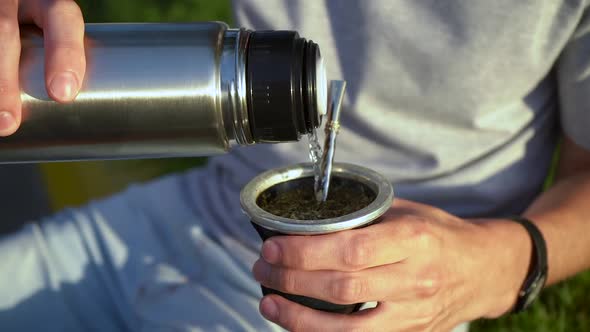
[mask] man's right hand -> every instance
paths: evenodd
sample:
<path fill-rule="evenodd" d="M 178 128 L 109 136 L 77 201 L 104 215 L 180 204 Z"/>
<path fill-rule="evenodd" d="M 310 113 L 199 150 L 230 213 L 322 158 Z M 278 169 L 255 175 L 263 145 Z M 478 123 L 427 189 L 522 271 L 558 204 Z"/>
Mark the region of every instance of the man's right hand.
<path fill-rule="evenodd" d="M 0 136 L 7 136 L 13 134 L 19 127 L 21 120 L 21 107 L 19 77 L 19 61 L 21 48 L 19 24 L 35 24 L 44 31 L 45 63 L 45 82 L 48 94 L 53 99 L 58 102 L 64 103 L 72 101 L 78 93 L 84 78 L 86 65 L 84 47 L 84 20 L 80 9 L 74 0 L 0 0 Z"/>

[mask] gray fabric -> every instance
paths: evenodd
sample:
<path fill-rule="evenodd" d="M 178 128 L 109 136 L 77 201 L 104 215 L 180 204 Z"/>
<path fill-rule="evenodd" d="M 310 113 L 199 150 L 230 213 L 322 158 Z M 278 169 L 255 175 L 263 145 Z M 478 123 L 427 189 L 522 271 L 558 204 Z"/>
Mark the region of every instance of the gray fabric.
<path fill-rule="evenodd" d="M 590 150 L 590 136 L 589 132 L 590 124 L 590 84 L 590 14 L 588 11 L 583 14 L 578 27 L 575 33 L 563 51 L 557 66 L 557 72 L 559 92 L 559 98 L 562 122 L 565 130 L 575 142 Z"/>
<path fill-rule="evenodd" d="M 378 170 L 391 179 L 398 196 L 430 203 L 462 216 L 490 216 L 517 213 L 526 207 L 540 190 L 558 134 L 557 118 L 575 141 L 590 149 L 590 138 L 585 129 L 590 120 L 586 112 L 587 32 L 584 1 L 526 0 L 514 1 L 356 0 L 340 1 L 292 0 L 235 0 L 237 20 L 250 28 L 292 28 L 320 43 L 332 78 L 343 78 L 350 82 L 336 160 L 358 163 Z M 194 330 L 270 330 L 275 327 L 262 319 L 256 311 L 259 290 L 249 271 L 259 252 L 260 240 L 239 208 L 239 190 L 251 177 L 268 168 L 303 161 L 307 157 L 306 141 L 300 143 L 240 148 L 211 161 L 205 169 L 170 177 L 129 190 L 111 198 L 53 216 L 44 223 L 26 226 L 17 235 L 0 237 L 0 324 L 6 330 Z"/>
<path fill-rule="evenodd" d="M 0 326 L 3 331 L 233 331 L 281 331 L 279 327 L 265 320 L 257 311 L 261 293 L 259 285 L 252 277 L 250 268 L 259 255 L 259 248 L 249 248 L 234 240 L 229 250 L 194 208 L 193 202 L 202 199 L 194 188 L 201 178 L 210 175 L 202 170 L 194 170 L 185 174 L 165 177 L 149 183 L 132 187 L 117 195 L 81 208 L 62 211 L 38 224 L 28 224 L 15 234 L 0 236 Z"/>
<path fill-rule="evenodd" d="M 187 174 L 166 177 L 145 185 L 133 187 L 117 195 L 81 208 L 63 211 L 37 224 L 29 224 L 15 234 L 0 236 L 0 325 L 3 331 L 270 331 L 277 329 L 258 313 L 258 302 L 261 296 L 259 285 L 251 278 L 250 267 L 258 255 L 254 250 L 248 251 L 250 259 L 238 263 L 230 251 L 222 248 L 193 207 L 191 200 L 199 197 L 190 196 L 187 187 L 194 185 L 196 178 L 207 175 L 197 170 Z"/>
<path fill-rule="evenodd" d="M 238 25 L 256 29 L 293 29 L 319 43 L 327 63 L 329 79 L 347 79 L 349 85 L 335 159 L 367 166 L 383 173 L 393 182 L 397 196 L 431 204 L 461 216 L 498 216 L 518 213 L 525 209 L 542 188 L 558 135 L 559 109 L 566 131 L 577 142 L 590 148 L 590 136 L 586 129 L 590 119 L 586 109 L 588 60 L 587 26 L 581 23 L 586 7 L 585 1 L 528 0 L 470 1 L 448 0 L 395 1 L 388 0 L 356 1 L 234 0 Z M 216 227 L 239 236 L 245 231 L 238 228 L 236 219 L 242 218 L 238 204 L 238 193 L 241 187 L 256 174 L 268 168 L 307 160 L 306 138 L 299 143 L 236 148 L 228 154 L 211 160 L 208 167 L 211 176 L 203 178 L 201 189 L 208 200 L 201 210 Z M 567 50 L 558 62 L 563 48 Z"/>
<path fill-rule="evenodd" d="M 27 222 L 35 220 L 51 212 L 50 203 L 44 188 L 44 185 L 39 166 L 31 164 L 19 164 L 17 165 L 0 165 L 0 205 L 2 213 L 2 217 L 0 221 L 0 234 L 9 233 L 17 229 Z"/>

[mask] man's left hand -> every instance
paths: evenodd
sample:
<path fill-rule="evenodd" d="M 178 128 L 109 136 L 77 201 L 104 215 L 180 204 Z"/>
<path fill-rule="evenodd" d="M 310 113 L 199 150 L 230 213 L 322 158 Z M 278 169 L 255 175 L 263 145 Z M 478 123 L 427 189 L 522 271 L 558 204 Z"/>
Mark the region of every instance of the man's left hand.
<path fill-rule="evenodd" d="M 448 331 L 460 323 L 482 317 L 492 318 L 500 316 L 512 307 L 527 272 L 531 250 L 531 243 L 525 229 L 512 221 L 494 220 L 478 223 L 462 219 L 430 206 L 398 199 L 383 217 L 380 223 L 363 228 L 318 236 L 280 236 L 264 241 L 262 256 L 253 267 L 254 276 L 262 285 L 288 293 L 303 295 L 339 304 L 378 302 L 377 307 L 346 315 L 317 311 L 289 301 L 277 295 L 270 295 L 263 298 L 260 304 L 260 312 L 268 319 L 289 330 L 296 331 L 334 330 L 393 331 Z"/>

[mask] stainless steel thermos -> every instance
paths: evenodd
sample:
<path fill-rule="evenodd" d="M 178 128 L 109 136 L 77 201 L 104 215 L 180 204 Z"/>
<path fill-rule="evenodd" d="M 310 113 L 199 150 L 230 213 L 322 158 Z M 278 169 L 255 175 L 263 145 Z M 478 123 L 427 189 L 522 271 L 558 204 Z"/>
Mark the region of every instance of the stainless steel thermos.
<path fill-rule="evenodd" d="M 253 31 L 242 29 L 229 29 L 226 24 L 217 22 L 174 24 L 87 24 L 85 49 L 87 58 L 87 73 L 77 100 L 70 104 L 59 104 L 49 98 L 45 89 L 43 39 L 40 30 L 26 29 L 21 33 L 22 45 L 20 72 L 23 106 L 23 123 L 15 135 L 0 139 L 0 163 L 69 160 L 142 158 L 213 155 L 225 152 L 234 145 L 295 141 L 319 125 L 326 108 L 326 77 L 318 45 L 300 37 L 295 31 Z"/>

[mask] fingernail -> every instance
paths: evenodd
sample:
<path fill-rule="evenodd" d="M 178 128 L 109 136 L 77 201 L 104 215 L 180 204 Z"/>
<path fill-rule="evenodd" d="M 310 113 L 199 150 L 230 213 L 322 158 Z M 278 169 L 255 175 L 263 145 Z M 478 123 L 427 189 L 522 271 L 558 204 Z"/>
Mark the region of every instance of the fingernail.
<path fill-rule="evenodd" d="M 270 297 L 266 297 L 262 299 L 260 306 L 260 311 L 263 316 L 267 319 L 272 321 L 276 321 L 279 312 L 278 311 L 278 306 L 275 301 L 271 298 Z"/>
<path fill-rule="evenodd" d="M 60 101 L 69 101 L 73 100 L 78 92 L 78 82 L 76 76 L 71 72 L 64 72 L 55 76 L 51 82 L 49 87 L 51 91 L 53 97 Z"/>
<path fill-rule="evenodd" d="M 2 111 L 1 113 L 0 111 L 0 135 L 4 136 L 7 135 L 12 134 L 15 130 L 16 125 L 16 121 L 12 113 L 6 111 Z"/>
<path fill-rule="evenodd" d="M 279 246 L 275 241 L 271 240 L 268 240 L 264 242 L 262 249 L 262 258 L 269 263 L 274 264 L 279 262 L 281 255 L 281 250 Z"/>
<path fill-rule="evenodd" d="M 253 277 L 254 275 L 255 280 L 261 283 L 263 283 L 269 279 L 270 270 L 270 266 L 262 260 L 258 260 L 254 265 L 252 269 Z"/>

